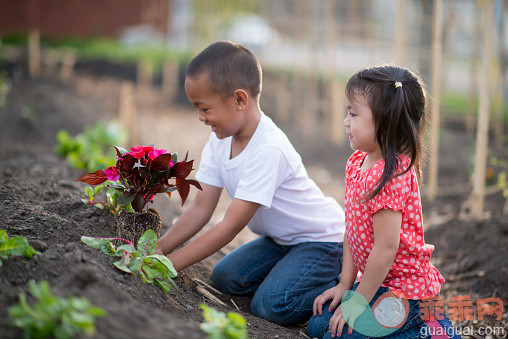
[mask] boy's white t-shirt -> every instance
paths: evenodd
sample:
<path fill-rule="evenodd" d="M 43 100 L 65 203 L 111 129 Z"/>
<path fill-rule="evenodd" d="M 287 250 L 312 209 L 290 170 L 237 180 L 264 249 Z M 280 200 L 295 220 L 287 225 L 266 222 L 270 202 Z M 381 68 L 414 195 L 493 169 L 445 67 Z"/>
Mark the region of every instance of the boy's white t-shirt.
<path fill-rule="evenodd" d="M 325 196 L 313 181 L 308 176 L 300 157 L 286 136 L 269 117 L 262 113 L 260 121 L 251 139 L 243 151 L 234 158 L 230 159 L 232 136 L 219 140 L 213 131 L 203 150 L 200 165 L 195 178 L 202 183 L 221 188 L 225 187 L 232 199 L 239 199 L 261 204 L 259 208 L 248 224 L 249 228 L 258 235 L 272 237 L 279 245 L 293 245 L 298 243 L 314 241 L 323 242 L 342 242 L 345 231 L 344 211 L 334 198 Z"/>

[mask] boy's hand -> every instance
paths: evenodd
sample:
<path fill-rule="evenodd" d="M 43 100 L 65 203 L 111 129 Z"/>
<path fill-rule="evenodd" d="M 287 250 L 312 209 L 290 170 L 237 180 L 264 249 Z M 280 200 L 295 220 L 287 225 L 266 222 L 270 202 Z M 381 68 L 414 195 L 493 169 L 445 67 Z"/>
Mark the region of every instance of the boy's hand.
<path fill-rule="evenodd" d="M 344 293 L 346 289 L 342 283 L 339 283 L 338 285 L 323 292 L 322 294 L 315 298 L 313 305 L 313 316 L 317 316 L 317 314 L 322 315 L 322 308 L 323 304 L 327 302 L 328 300 L 332 300 L 329 311 L 332 312 L 337 306 L 341 300 Z"/>
<path fill-rule="evenodd" d="M 154 254 L 163 255 L 164 255 L 164 254 L 162 250 L 162 249 L 158 243 L 157 246 L 156 246 Z"/>

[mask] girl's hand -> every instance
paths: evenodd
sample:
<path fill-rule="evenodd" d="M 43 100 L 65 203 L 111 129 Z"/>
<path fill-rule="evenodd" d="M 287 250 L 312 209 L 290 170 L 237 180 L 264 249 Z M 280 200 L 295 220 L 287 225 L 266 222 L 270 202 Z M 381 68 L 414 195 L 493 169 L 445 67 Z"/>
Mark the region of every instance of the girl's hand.
<path fill-rule="evenodd" d="M 348 333 L 351 334 L 354 328 L 355 321 L 360 315 L 364 313 L 369 304 L 365 298 L 359 293 L 355 291 L 349 291 L 345 294 L 352 293 L 344 297 L 348 300 L 343 301 L 330 320 L 329 325 L 329 330 L 332 337 L 336 335 L 340 336 L 342 332 L 343 328 L 346 322 L 348 325 Z"/>
<path fill-rule="evenodd" d="M 339 283 L 338 285 L 323 292 L 322 294 L 315 298 L 313 305 L 313 316 L 317 316 L 317 314 L 322 315 L 322 308 L 323 304 L 327 302 L 328 300 L 332 300 L 329 311 L 332 312 L 342 299 L 342 296 L 346 290 L 342 283 Z"/>

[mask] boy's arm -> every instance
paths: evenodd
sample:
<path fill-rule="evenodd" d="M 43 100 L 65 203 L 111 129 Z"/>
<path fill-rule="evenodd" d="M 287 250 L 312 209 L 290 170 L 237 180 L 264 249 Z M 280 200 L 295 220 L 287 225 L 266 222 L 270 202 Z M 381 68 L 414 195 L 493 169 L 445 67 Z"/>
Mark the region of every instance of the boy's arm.
<path fill-rule="evenodd" d="M 229 243 L 247 224 L 254 215 L 258 208 L 259 204 L 238 199 L 234 199 L 226 212 L 224 219 L 212 228 L 189 244 L 168 256 L 177 271 L 181 270 L 211 255 Z"/>
<path fill-rule="evenodd" d="M 365 270 L 362 280 L 357 289 L 357 292 L 361 293 L 366 300 L 370 302 L 386 277 L 397 253 L 400 241 L 400 234 L 402 218 L 402 212 L 389 209 L 381 209 L 373 215 L 374 246 L 367 259 Z"/>
<path fill-rule="evenodd" d="M 170 253 L 182 244 L 199 232 L 210 219 L 218 203 L 222 190 L 223 189 L 201 183 L 202 191 L 198 191 L 196 196 L 190 205 L 177 220 L 174 224 L 157 242 L 157 250 L 160 250 L 164 254 Z"/>

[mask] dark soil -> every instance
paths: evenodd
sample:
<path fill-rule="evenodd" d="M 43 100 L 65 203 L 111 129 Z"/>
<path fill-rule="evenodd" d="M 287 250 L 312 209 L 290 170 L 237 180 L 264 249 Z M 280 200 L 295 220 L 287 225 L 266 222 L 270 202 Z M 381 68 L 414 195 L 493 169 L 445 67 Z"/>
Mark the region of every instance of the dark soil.
<path fill-rule="evenodd" d="M 91 303 L 105 309 L 108 315 L 97 320 L 97 338 L 202 338 L 206 335 L 198 328 L 202 320 L 202 312 L 198 305 L 203 302 L 222 311 L 237 311 L 247 319 L 249 335 L 253 338 L 293 338 L 301 336 L 305 329 L 301 326 L 281 327 L 249 314 L 249 298 L 233 298 L 219 294 L 207 287 L 212 267 L 206 263 L 199 263 L 181 272 L 175 280 L 178 289 L 165 294 L 158 287 L 143 283 L 140 278 L 123 273 L 113 266 L 114 259 L 79 242 L 81 236 L 109 237 L 115 235 L 115 219 L 109 212 L 86 206 L 80 201 L 84 197 L 82 184 L 74 181 L 84 173 L 73 169 L 53 152 L 55 133 L 64 127 L 73 135 L 99 120 L 111 117 L 111 112 L 101 105 L 101 101 L 81 94 L 72 87 L 48 80 L 32 81 L 23 80 L 13 84 L 6 106 L 0 109 L 0 229 L 6 229 L 9 236 L 23 235 L 41 254 L 30 260 L 22 257 L 5 260 L 0 272 L 0 338 L 22 338 L 22 331 L 9 325 L 7 307 L 16 302 L 20 291 L 27 290 L 28 280 L 48 280 L 53 293 L 59 296 L 75 295 L 89 298 Z M 507 215 L 502 213 L 504 200 L 499 192 L 488 195 L 485 206 L 489 214 L 487 218 L 476 222 L 462 217 L 461 209 L 470 192 L 469 178 L 470 158 L 473 154 L 472 139 L 460 126 L 443 129 L 441 140 L 440 169 L 440 194 L 435 202 L 424 202 L 424 211 L 427 224 L 426 241 L 435 245 L 434 263 L 447 280 L 441 293 L 446 301 L 452 296 L 470 294 L 473 298 L 500 297 L 504 302 L 508 302 L 508 228 Z M 343 159 L 350 152 L 347 148 L 326 147 L 326 155 L 322 153 L 324 146 L 299 144 L 305 162 L 322 162 L 333 172 L 343 174 Z M 163 215 L 163 231 L 178 213 L 179 208 L 169 208 L 171 215 Z M 203 288 L 215 295 L 228 306 L 222 306 L 204 296 Z M 21 116 L 25 107 L 33 107 L 33 114 Z M 290 139 L 298 137 L 287 128 Z"/>

